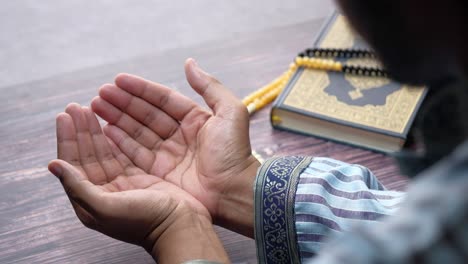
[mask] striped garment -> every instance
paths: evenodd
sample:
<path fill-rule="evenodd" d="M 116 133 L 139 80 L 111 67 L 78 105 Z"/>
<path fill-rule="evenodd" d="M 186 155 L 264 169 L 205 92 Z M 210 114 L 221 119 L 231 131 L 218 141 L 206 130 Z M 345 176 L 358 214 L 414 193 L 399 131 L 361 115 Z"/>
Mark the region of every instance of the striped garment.
<path fill-rule="evenodd" d="M 387 190 L 367 168 L 359 165 L 353 165 L 327 158 L 318 158 L 291 156 L 270 159 L 263 163 L 258 173 L 255 188 L 255 235 L 259 263 L 434 263 L 468 263 L 468 229 L 467 225 L 468 197 L 468 143 L 453 155 L 425 172 L 411 185 L 407 194 Z"/>
<path fill-rule="evenodd" d="M 404 193 L 386 190 L 373 174 L 363 166 L 347 164 L 339 161 L 326 158 L 314 158 L 307 168 L 300 174 L 295 199 L 295 211 L 297 240 L 302 258 L 307 258 L 316 254 L 320 248 L 324 238 L 337 232 L 348 230 L 357 223 L 363 223 L 370 226 L 383 216 L 394 214 L 404 197 Z"/>

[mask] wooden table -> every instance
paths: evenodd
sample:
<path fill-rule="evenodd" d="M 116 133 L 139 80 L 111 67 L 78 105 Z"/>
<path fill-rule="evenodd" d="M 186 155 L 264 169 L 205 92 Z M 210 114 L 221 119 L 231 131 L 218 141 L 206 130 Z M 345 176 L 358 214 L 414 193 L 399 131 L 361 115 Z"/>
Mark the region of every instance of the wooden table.
<path fill-rule="evenodd" d="M 174 50 L 160 54 L 153 54 L 114 64 L 83 70 L 17 86 L 0 88 L 0 263 L 152 263 L 151 257 L 141 248 L 114 240 L 84 227 L 76 217 L 58 180 L 47 171 L 47 163 L 56 156 L 55 127 L 55 115 L 63 110 L 68 103 L 75 102 L 87 105 L 97 93 L 97 89 L 102 83 L 111 82 L 118 72 L 130 72 L 172 87 L 202 102 L 201 98 L 188 87 L 183 74 L 183 63 L 186 57 L 195 57 L 201 66 L 210 72 L 241 97 L 268 82 L 285 70 L 297 52 L 310 45 L 323 20 L 313 20 L 304 23 L 212 42 L 195 47 Z M 405 188 L 406 179 L 398 175 L 398 170 L 389 157 L 352 147 L 272 129 L 269 123 L 269 107 L 252 116 L 251 127 L 251 136 L 253 148 L 263 156 L 300 154 L 304 155 L 325 156 L 369 166 L 388 188 L 395 189 Z M 255 245 L 253 240 L 220 228 L 219 233 L 233 262 L 242 263 L 255 263 Z"/>

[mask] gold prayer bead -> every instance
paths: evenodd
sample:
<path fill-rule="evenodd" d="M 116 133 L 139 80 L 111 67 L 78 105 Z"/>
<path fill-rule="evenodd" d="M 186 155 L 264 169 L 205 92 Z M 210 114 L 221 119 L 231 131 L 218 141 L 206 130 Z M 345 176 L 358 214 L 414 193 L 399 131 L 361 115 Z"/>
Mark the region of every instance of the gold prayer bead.
<path fill-rule="evenodd" d="M 304 58 L 300 57 L 296 57 L 296 62 L 298 65 L 302 65 L 304 62 Z"/>
<path fill-rule="evenodd" d="M 323 61 L 318 61 L 317 66 L 318 69 L 323 70 L 324 69 L 324 65 Z"/>
<path fill-rule="evenodd" d="M 295 71 L 297 68 L 297 64 L 296 63 L 292 63 L 289 65 L 289 69 L 293 71 Z"/>
<path fill-rule="evenodd" d="M 335 62 L 334 65 L 334 69 L 337 71 L 342 71 L 342 64 L 339 62 Z"/>
<path fill-rule="evenodd" d="M 276 115 L 273 115 L 271 118 L 272 123 L 275 124 L 280 124 L 282 121 L 280 117 Z"/>

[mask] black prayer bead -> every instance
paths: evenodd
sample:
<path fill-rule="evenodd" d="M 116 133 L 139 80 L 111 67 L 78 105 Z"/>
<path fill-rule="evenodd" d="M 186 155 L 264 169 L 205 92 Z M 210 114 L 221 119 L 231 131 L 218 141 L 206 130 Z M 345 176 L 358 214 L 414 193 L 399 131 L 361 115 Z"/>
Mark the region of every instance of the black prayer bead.
<path fill-rule="evenodd" d="M 302 52 L 298 54 L 298 57 L 319 57 L 317 58 L 324 57 L 349 58 L 373 58 L 376 56 L 372 51 L 364 49 L 348 49 L 326 48 L 307 48 Z M 389 76 L 385 70 L 373 67 L 366 67 L 347 65 L 343 65 L 341 71 L 345 73 L 358 75 L 369 76 L 375 76 L 384 77 Z"/>

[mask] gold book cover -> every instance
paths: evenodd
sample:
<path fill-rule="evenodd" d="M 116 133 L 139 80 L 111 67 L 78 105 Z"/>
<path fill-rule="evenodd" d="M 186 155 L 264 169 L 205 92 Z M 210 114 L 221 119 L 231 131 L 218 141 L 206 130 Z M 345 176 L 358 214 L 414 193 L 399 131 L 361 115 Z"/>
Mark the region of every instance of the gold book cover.
<path fill-rule="evenodd" d="M 428 90 L 423 87 L 411 87 L 396 82 L 384 77 L 369 77 L 319 70 L 299 68 L 273 105 L 271 112 L 271 124 L 276 128 L 289 130 L 366 148 L 386 153 L 401 150 L 406 140 L 415 115 Z M 356 48 L 360 49 L 367 48 L 365 43 L 353 33 L 343 15 L 335 11 L 326 22 L 314 43 L 314 47 L 345 49 Z M 349 58 L 347 59 L 337 59 L 344 63 L 359 66 L 379 66 L 375 59 L 363 58 Z"/>

